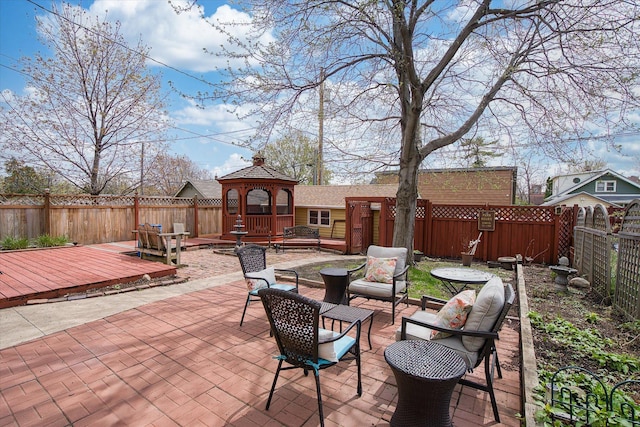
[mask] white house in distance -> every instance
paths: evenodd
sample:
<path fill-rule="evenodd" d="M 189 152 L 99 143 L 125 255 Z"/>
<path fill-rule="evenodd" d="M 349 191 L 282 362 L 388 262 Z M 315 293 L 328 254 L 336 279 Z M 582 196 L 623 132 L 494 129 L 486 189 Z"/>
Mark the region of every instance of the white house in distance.
<path fill-rule="evenodd" d="M 610 169 L 596 171 L 589 171 L 557 176 L 552 179 L 552 194 L 544 200 L 543 206 L 559 206 L 563 205 L 570 206 L 576 205 L 580 207 L 594 206 L 596 204 L 601 204 L 606 207 L 623 207 L 635 199 L 640 198 L 640 182 L 637 181 L 637 177 L 627 178 Z"/>

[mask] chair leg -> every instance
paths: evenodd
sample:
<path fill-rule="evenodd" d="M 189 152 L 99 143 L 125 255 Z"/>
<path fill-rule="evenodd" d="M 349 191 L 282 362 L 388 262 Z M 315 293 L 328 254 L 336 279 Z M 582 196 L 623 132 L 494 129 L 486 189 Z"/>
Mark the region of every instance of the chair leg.
<path fill-rule="evenodd" d="M 492 360 L 496 360 L 491 357 L 491 352 L 488 359 L 490 360 L 485 360 L 484 369 L 485 367 L 485 376 L 487 388 L 487 392 L 489 393 L 493 410 L 495 421 L 499 423 L 500 419 L 497 404 L 493 387 L 493 364 Z M 497 351 L 495 354 L 497 355 Z"/>
<path fill-rule="evenodd" d="M 243 312 L 241 319 L 240 326 L 242 326 L 246 311 L 250 301 L 251 296 L 249 295 L 248 294 L 247 298 Z"/>
<path fill-rule="evenodd" d="M 362 392 L 361 371 L 361 367 L 360 348 L 359 343 L 356 343 L 356 352 L 355 356 L 356 360 L 358 374 L 358 378 L 357 391 L 358 396 L 362 396 Z"/>
<path fill-rule="evenodd" d="M 271 401 L 276 385 L 279 374 L 282 366 L 283 360 L 279 360 L 278 366 L 274 378 L 270 392 L 266 406 L 266 410 L 268 410 L 270 406 Z"/>
<path fill-rule="evenodd" d="M 320 427 L 324 427 L 324 421 L 323 410 L 321 394 L 319 372 L 315 372 L 315 377 L 317 393 L 318 406 L 320 422 Z"/>

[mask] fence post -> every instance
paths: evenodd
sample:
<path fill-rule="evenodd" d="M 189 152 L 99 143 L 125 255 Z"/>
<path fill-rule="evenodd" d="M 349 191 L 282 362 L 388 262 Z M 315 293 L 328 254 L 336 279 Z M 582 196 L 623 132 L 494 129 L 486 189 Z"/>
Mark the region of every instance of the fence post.
<path fill-rule="evenodd" d="M 199 235 L 198 231 L 199 229 L 198 204 L 198 198 L 197 194 L 194 194 L 193 201 L 194 216 L 193 214 L 194 222 L 194 224 L 192 228 L 192 233 L 193 237 L 198 237 Z"/>
<path fill-rule="evenodd" d="M 137 192 L 134 195 L 134 222 L 132 230 L 136 230 L 138 229 L 139 221 L 139 196 Z"/>
<path fill-rule="evenodd" d="M 430 200 L 426 200 L 425 207 L 425 213 L 424 236 L 425 245 L 424 254 L 432 254 L 432 237 L 433 233 L 432 210 L 432 204 Z"/>
<path fill-rule="evenodd" d="M 50 192 L 47 188 L 44 195 L 44 215 L 43 213 L 44 221 L 44 235 L 51 235 L 51 205 Z"/>

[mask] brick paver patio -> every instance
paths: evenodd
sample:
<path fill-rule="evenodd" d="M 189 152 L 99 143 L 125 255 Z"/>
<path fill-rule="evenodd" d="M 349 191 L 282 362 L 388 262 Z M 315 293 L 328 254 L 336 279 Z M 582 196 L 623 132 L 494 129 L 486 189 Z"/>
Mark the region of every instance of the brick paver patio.
<path fill-rule="evenodd" d="M 244 281 L 218 283 L 210 277 L 212 287 L 147 304 L 0 351 L 0 426 L 101 426 L 112 425 L 155 426 L 319 426 L 314 379 L 298 370 L 282 372 L 269 412 L 265 405 L 277 363 L 273 358 L 277 350 L 274 339 L 270 337 L 264 310 L 259 303 L 250 305 L 242 328 L 239 322 L 246 295 Z M 375 310 L 372 334 L 373 350 L 362 345 L 363 395 L 356 395 L 355 363 L 343 363 L 321 372 L 326 426 L 387 426 L 395 407 L 397 392 L 393 375 L 383 356 L 385 347 L 393 342 L 401 316 L 412 314 L 417 307 L 400 305 L 395 325 L 391 325 L 390 304 L 356 299 L 354 304 Z M 507 318 L 498 345 L 504 378 L 496 380 L 495 387 L 503 425 L 519 426 L 520 394 L 517 322 Z M 488 394 L 473 389 L 456 386 L 451 405 L 454 426 L 495 425 Z M 321 300 L 324 291 L 318 288 L 301 286 L 300 293 Z M 231 257 L 228 263 L 238 263 Z"/>

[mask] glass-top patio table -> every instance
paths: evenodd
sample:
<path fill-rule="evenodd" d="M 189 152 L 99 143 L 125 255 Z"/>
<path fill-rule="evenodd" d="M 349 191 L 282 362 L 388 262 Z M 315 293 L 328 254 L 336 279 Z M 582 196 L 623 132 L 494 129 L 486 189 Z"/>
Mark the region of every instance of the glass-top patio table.
<path fill-rule="evenodd" d="M 465 289 L 468 284 L 484 284 L 490 280 L 494 275 L 491 273 L 481 271 L 469 268 L 446 267 L 444 268 L 434 268 L 430 273 L 433 277 L 442 281 L 444 285 L 451 294 L 455 295 Z"/>

